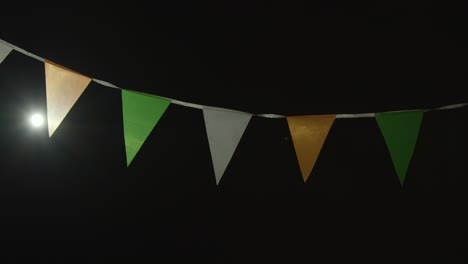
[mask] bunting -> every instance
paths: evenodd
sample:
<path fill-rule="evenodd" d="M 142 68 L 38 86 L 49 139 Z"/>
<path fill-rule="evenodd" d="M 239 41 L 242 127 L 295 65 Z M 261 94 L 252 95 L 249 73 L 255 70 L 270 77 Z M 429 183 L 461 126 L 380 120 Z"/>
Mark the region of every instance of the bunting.
<path fill-rule="evenodd" d="M 423 111 L 412 111 L 410 112 L 400 112 L 378 113 L 375 114 L 375 118 L 386 143 L 393 163 L 401 184 L 403 185 L 406 177 L 407 172 L 414 150 L 418 137 L 423 115 Z"/>
<path fill-rule="evenodd" d="M 9 46 L 5 44 L 0 41 L 0 65 L 9 54 L 12 50 L 13 49 Z"/>
<path fill-rule="evenodd" d="M 14 50 L 44 63 L 46 86 L 48 131 L 51 137 L 88 86 L 91 80 L 107 87 L 121 90 L 122 102 L 122 114 L 127 167 L 131 164 L 146 140 L 165 113 L 171 103 L 202 110 L 215 177 L 217 186 L 222 178 L 253 115 L 249 113 L 200 105 L 129 90 L 124 90 L 108 82 L 90 78 L 49 61 L 15 46 L 0 40 L 0 64 Z M 397 175 L 401 184 L 404 184 L 418 138 L 424 112 L 454 109 L 468 106 L 468 102 L 432 109 L 397 112 L 325 115 L 284 116 L 275 114 L 263 114 L 255 116 L 266 118 L 286 118 L 292 139 L 294 148 L 303 180 L 307 181 L 311 174 L 331 128 L 336 118 L 375 118 L 377 124 L 384 139 Z"/>
<path fill-rule="evenodd" d="M 333 124 L 336 117 L 335 115 L 309 115 L 305 116 L 291 116 L 286 118 L 289 126 L 294 146 L 301 172 L 304 182 L 306 182 L 311 173 L 317 159 L 331 127 Z"/>
<path fill-rule="evenodd" d="M 220 109 L 205 107 L 207 108 L 203 108 L 203 112 L 207 134 L 217 185 L 220 181 L 231 159 L 250 120 L 253 115 L 239 112 L 228 111 L 218 110 Z"/>
<path fill-rule="evenodd" d="M 124 135 L 126 154 L 127 166 L 129 166 L 145 141 L 160 119 L 170 104 L 169 100 L 152 95 L 126 90 L 122 90 L 122 103 L 123 117 Z"/>
<path fill-rule="evenodd" d="M 49 137 L 51 137 L 75 103 L 87 87 L 91 80 L 92 79 L 65 68 L 49 61 L 45 61 L 46 90 L 47 104 L 47 114 Z"/>

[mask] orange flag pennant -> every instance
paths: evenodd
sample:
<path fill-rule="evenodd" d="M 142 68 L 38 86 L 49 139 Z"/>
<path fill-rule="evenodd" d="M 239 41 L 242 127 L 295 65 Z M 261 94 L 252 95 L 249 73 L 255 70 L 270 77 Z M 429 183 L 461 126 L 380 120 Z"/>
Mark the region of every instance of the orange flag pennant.
<path fill-rule="evenodd" d="M 335 115 L 308 115 L 306 116 L 295 116 L 287 117 L 287 121 L 289 126 L 291 135 L 300 168 L 304 182 L 306 182 L 313 168 L 328 134 L 330 129 L 333 124 L 336 117 Z"/>
<path fill-rule="evenodd" d="M 51 137 L 70 110 L 89 84 L 91 82 L 91 78 L 85 76 L 65 68 L 52 62 L 46 60 L 45 63 L 46 88 L 47 104 L 47 113 L 49 137 Z"/>

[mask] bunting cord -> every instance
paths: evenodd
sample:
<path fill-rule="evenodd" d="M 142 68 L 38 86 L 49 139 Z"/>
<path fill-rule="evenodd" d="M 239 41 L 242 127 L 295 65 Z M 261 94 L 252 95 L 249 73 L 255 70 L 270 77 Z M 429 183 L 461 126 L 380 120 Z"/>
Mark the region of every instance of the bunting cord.
<path fill-rule="evenodd" d="M 166 97 L 158 96 L 171 101 L 172 104 L 175 104 L 190 108 L 201 109 L 207 108 L 230 112 L 242 113 L 260 117 L 269 118 L 286 118 L 287 116 L 275 114 L 254 114 L 242 111 L 231 109 L 204 105 L 187 102 L 182 101 Z M 454 104 L 431 109 L 417 109 L 403 110 L 383 112 L 381 113 L 397 112 L 420 111 L 426 112 L 433 111 L 445 110 L 454 109 L 460 108 L 468 106 L 468 103 L 461 103 L 457 104 Z M 0 39 L 0 43 L 14 50 L 34 59 L 44 62 L 45 59 L 16 46 L 10 43 Z M 366 118 L 375 117 L 375 113 L 359 113 L 355 114 L 335 114 L 336 118 Z M 111 88 L 116 89 L 123 90 L 123 89 L 109 82 L 100 79 L 92 78 L 93 81 L 101 85 Z"/>

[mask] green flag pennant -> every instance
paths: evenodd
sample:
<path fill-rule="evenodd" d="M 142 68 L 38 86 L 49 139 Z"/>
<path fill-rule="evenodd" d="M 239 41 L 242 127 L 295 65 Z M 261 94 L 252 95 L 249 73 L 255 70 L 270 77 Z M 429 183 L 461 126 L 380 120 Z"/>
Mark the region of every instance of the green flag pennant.
<path fill-rule="evenodd" d="M 403 185 L 406 175 L 414 150 L 418 137 L 423 115 L 423 111 L 413 111 L 409 112 L 399 112 L 377 113 L 375 115 L 376 120 L 387 146 L 396 171 L 401 184 Z"/>
<path fill-rule="evenodd" d="M 127 166 L 129 166 L 132 161 L 149 135 L 160 119 L 170 104 L 170 100 L 143 93 L 125 90 L 122 90 L 122 100 L 123 118 L 124 134 L 126 153 Z"/>

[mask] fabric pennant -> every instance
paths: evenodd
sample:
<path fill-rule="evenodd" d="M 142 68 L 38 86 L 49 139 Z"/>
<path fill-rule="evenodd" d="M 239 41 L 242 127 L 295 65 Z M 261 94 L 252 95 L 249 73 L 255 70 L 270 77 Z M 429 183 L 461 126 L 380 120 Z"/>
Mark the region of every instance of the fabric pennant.
<path fill-rule="evenodd" d="M 287 120 L 292 138 L 299 165 L 304 182 L 306 182 L 311 173 L 317 159 L 331 127 L 336 119 L 336 115 L 308 115 L 306 116 L 293 116 L 287 117 Z"/>
<path fill-rule="evenodd" d="M 47 113 L 49 137 L 51 137 L 75 103 L 87 87 L 91 81 L 91 78 L 85 76 L 61 66 L 49 61 L 45 61 L 46 90 L 47 104 Z"/>
<path fill-rule="evenodd" d="M 220 184 L 219 183 L 229 163 L 252 116 L 251 114 L 237 112 L 225 111 L 214 108 L 205 107 L 203 110 L 204 117 L 208 140 L 215 174 L 216 184 Z"/>
<path fill-rule="evenodd" d="M 422 122 L 423 115 L 423 111 L 414 111 L 410 112 L 399 112 L 377 113 L 375 115 L 376 120 L 390 153 L 393 163 L 401 184 L 403 185 L 406 175 L 414 150 L 419 134 L 420 127 Z"/>
<path fill-rule="evenodd" d="M 0 65 L 9 54 L 13 49 L 13 48 L 6 44 L 2 43 L 2 41 L 0 41 Z"/>
<path fill-rule="evenodd" d="M 132 91 L 122 90 L 122 102 L 123 116 L 124 134 L 126 153 L 127 166 L 129 166 L 149 135 L 165 112 L 170 104 L 170 100 L 158 97 L 153 95 Z"/>

